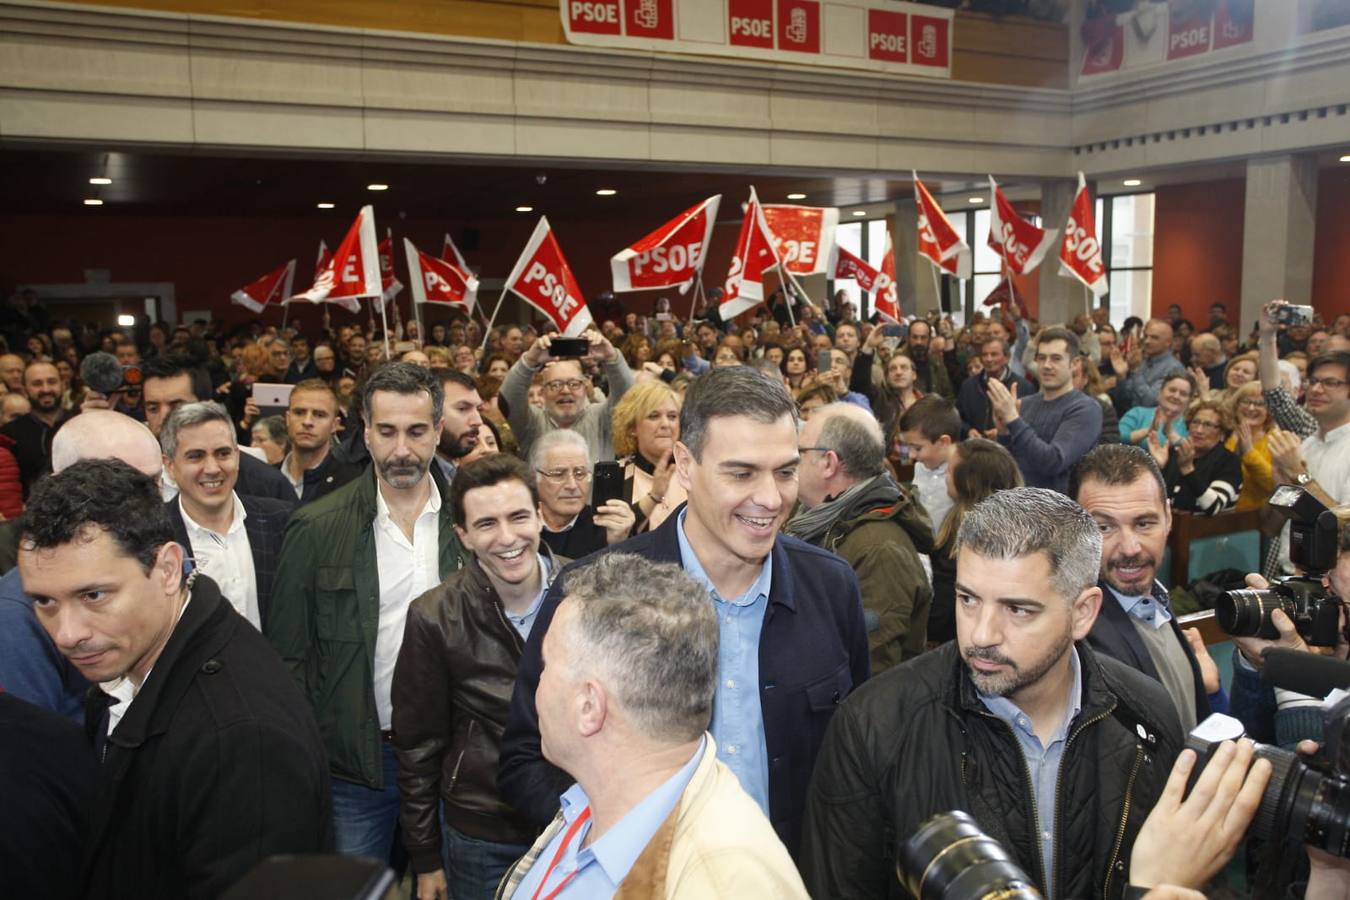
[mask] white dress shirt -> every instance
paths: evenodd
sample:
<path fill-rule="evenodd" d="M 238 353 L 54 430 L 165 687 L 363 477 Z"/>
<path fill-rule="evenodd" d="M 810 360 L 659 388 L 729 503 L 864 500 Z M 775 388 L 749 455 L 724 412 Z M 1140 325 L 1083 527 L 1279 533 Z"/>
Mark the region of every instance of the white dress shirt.
<path fill-rule="evenodd" d="M 380 589 L 378 622 L 373 671 L 374 693 L 381 730 L 390 730 L 392 718 L 391 690 L 393 674 L 404 634 L 407 610 L 414 599 L 439 584 L 439 513 L 442 503 L 439 491 L 433 482 L 426 503 L 415 521 L 411 543 L 393 520 L 377 481 L 377 514 L 374 524 L 378 579 Z"/>
<path fill-rule="evenodd" d="M 256 575 L 250 544 L 244 524 L 247 515 L 239 496 L 232 492 L 233 518 L 227 533 L 220 534 L 195 522 L 182 504 L 181 495 L 178 501 L 191 546 L 190 552 L 198 569 L 216 582 L 227 601 L 256 628 L 261 629 L 261 622 Z"/>

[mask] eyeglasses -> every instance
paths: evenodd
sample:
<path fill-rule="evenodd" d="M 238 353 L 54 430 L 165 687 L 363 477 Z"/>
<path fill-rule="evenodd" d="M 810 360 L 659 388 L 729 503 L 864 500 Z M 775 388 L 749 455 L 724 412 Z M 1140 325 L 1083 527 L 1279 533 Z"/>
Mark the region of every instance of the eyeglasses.
<path fill-rule="evenodd" d="M 543 383 L 544 390 L 555 393 L 565 389 L 569 391 L 576 391 L 581 389 L 586 385 L 584 381 L 577 379 L 570 379 L 566 380 L 554 380 Z"/>
<path fill-rule="evenodd" d="M 1189 426 L 1193 430 L 1200 427 L 1218 430 L 1222 430 L 1222 425 L 1219 421 L 1205 420 L 1192 420 Z"/>
<path fill-rule="evenodd" d="M 548 470 L 536 469 L 537 473 L 550 482 L 556 484 L 564 484 L 568 479 L 569 475 L 579 483 L 584 483 L 590 480 L 592 476 L 590 469 L 585 467 L 575 467 L 571 468 L 561 468 Z"/>
<path fill-rule="evenodd" d="M 1343 379 L 1311 377 L 1307 379 L 1307 384 L 1310 389 L 1319 385 L 1328 390 L 1334 390 L 1346 386 L 1349 382 Z"/>
<path fill-rule="evenodd" d="M 1259 408 L 1263 409 L 1267 407 L 1266 402 L 1260 398 L 1248 398 L 1241 400 L 1238 404 L 1239 407 L 1248 408 Z"/>

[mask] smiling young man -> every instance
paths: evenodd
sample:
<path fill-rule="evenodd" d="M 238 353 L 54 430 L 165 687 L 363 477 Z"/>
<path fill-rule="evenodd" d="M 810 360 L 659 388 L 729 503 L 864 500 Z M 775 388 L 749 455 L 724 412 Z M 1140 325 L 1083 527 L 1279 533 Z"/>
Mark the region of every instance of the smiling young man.
<path fill-rule="evenodd" d="M 392 849 L 400 807 L 392 726 L 391 684 L 410 603 L 459 568 L 461 551 L 444 497 L 447 490 L 433 459 L 441 425 L 443 393 L 439 382 L 427 368 L 395 361 L 372 368 L 362 386 L 360 400 L 366 426 L 363 436 L 372 461 L 369 472 L 296 512 L 287 531 L 274 589 L 276 601 L 265 630 L 310 700 L 323 727 L 334 783 L 334 814 L 338 853 L 387 859 Z"/>
<path fill-rule="evenodd" d="M 198 569 L 215 580 L 225 598 L 256 628 L 262 629 L 268 617 L 279 551 L 292 507 L 283 501 L 268 498 L 240 497 L 235 490 L 239 472 L 240 453 L 229 413 L 217 402 L 199 402 L 177 407 L 164 422 L 160 436 L 164 467 L 178 485 L 179 495 L 166 503 L 176 538 Z"/>
<path fill-rule="evenodd" d="M 23 370 L 23 390 L 30 404 L 30 411 L 0 428 L 0 433 L 14 441 L 12 451 L 18 463 L 25 497 L 37 479 L 50 471 L 52 438 L 71 416 L 61 408 L 61 383 L 58 370 L 51 362 L 30 362 Z"/>
<path fill-rule="evenodd" d="M 417 877 L 417 897 L 463 900 L 490 900 L 508 867 L 528 850 L 536 830 L 499 798 L 496 785 L 498 754 L 521 653 L 558 563 L 540 542 L 541 523 L 534 480 L 528 467 L 513 456 L 499 454 L 462 466 L 451 485 L 450 504 L 456 534 L 475 559 L 411 604 L 392 684 L 393 721 L 401 790 L 403 839 Z"/>
<path fill-rule="evenodd" d="M 332 842 L 330 791 L 322 740 L 312 712 L 268 643 L 236 613 L 209 576 L 184 577 L 183 551 L 176 541 L 155 480 L 117 459 L 80 461 L 37 484 L 23 521 L 19 566 L 25 590 L 33 596 L 36 615 L 64 657 L 98 687 L 86 700 L 86 726 L 100 758 L 100 784 L 85 838 L 81 898 L 217 897 L 271 854 L 326 853 Z"/>
<path fill-rule="evenodd" d="M 795 405 L 783 385 L 748 367 L 731 367 L 712 371 L 690 385 L 681 410 L 680 435 L 674 449 L 676 475 L 689 497 L 686 505 L 657 528 L 604 551 L 632 553 L 654 561 L 678 563 L 711 593 L 721 631 L 718 678 L 710 730 L 717 742 L 717 756 L 735 773 L 744 789 L 768 815 L 783 843 L 794 853 L 799 839 L 806 787 L 825 728 L 837 704 L 869 676 L 869 649 L 857 579 L 848 565 L 834 555 L 778 532 L 797 500 L 799 455 Z M 535 693 L 542 667 L 539 647 L 565 590 L 566 569 L 548 593 L 523 655 L 503 747 L 499 786 L 505 799 L 540 828 L 551 821 L 558 809 L 558 797 L 571 781 L 541 755 Z"/>
<path fill-rule="evenodd" d="M 1183 738 L 1174 711 L 1158 684 L 1114 660 L 1094 654 L 1084 643 L 1103 601 L 1096 583 L 1102 544 L 1098 525 L 1080 506 L 1058 492 L 1033 487 L 999 491 L 968 511 L 957 534 L 956 641 L 881 674 L 848 699 L 830 726 L 811 785 L 800 861 L 812 897 L 865 898 L 908 896 L 896 883 L 896 846 L 933 815 L 964 808 L 1052 900 L 1083 897 L 1120 898 L 1127 884 L 1126 866 L 1135 837 L 1162 790 Z"/>

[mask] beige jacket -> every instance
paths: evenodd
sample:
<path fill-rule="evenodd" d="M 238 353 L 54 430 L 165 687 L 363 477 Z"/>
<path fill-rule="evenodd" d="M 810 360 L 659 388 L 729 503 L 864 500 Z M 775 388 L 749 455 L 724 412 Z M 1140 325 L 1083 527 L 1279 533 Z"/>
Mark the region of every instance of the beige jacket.
<path fill-rule="evenodd" d="M 763 812 L 743 790 L 734 774 L 716 758 L 716 745 L 708 733 L 703 757 L 676 807 L 651 839 L 618 889 L 613 900 L 653 900 L 657 898 L 697 900 L 712 898 L 808 900 L 808 894 L 794 865 Z M 528 854 L 512 867 L 497 890 L 497 900 L 509 900 L 536 860 L 565 823 L 561 812 L 533 845 Z"/>

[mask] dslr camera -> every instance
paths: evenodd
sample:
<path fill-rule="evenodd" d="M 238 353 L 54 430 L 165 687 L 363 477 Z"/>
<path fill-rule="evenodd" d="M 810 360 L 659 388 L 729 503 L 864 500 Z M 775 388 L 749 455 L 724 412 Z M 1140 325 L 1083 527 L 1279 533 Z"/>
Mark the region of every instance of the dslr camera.
<path fill-rule="evenodd" d="M 1224 592 L 1215 603 L 1216 622 L 1221 629 L 1231 636 L 1276 639 L 1280 636 L 1271 619 L 1271 612 L 1280 608 L 1293 622 L 1298 632 L 1310 646 L 1336 647 L 1341 634 L 1340 601 L 1322 587 L 1322 575 L 1337 563 L 1339 521 L 1336 514 L 1303 488 L 1293 485 L 1277 486 L 1269 505 L 1287 517 L 1290 525 L 1290 558 L 1304 573 L 1278 582 L 1267 589 L 1242 589 Z"/>
<path fill-rule="evenodd" d="M 1322 707 L 1323 741 L 1316 757 L 1307 757 L 1273 746 L 1256 743 L 1254 757 L 1268 759 L 1272 765 L 1272 775 L 1248 833 L 1273 846 L 1305 844 L 1341 858 L 1350 857 L 1350 695 L 1336 691 Z M 1187 789 L 1187 794 L 1222 741 L 1242 738 L 1245 729 L 1238 720 L 1222 714 L 1213 714 L 1191 732 L 1185 744 L 1199 756 Z"/>
<path fill-rule="evenodd" d="M 1043 896 L 1032 880 L 1023 872 L 1004 847 L 984 833 L 971 815 L 959 810 L 936 815 L 924 822 L 910 839 L 900 846 L 897 856 L 896 874 L 899 881 L 911 895 L 919 900 L 1043 900 Z"/>

